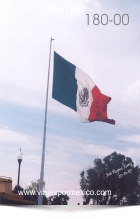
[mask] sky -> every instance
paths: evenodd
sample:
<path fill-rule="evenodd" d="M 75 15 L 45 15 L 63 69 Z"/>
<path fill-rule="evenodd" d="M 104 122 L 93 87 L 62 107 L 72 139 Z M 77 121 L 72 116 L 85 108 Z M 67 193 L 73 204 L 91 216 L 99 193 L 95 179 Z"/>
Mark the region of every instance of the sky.
<path fill-rule="evenodd" d="M 45 170 L 44 179 L 46 183 L 46 190 L 80 190 L 80 175 L 81 171 L 93 166 L 93 162 L 95 158 L 103 158 L 115 151 L 124 155 L 132 158 L 136 165 L 140 165 L 140 116 L 139 112 L 140 104 L 140 79 L 139 75 L 140 65 L 139 59 L 140 41 L 139 15 L 140 5 L 138 0 L 111 1 L 97 0 L 66 0 L 68 1 L 60 0 L 0 0 L 0 58 L 0 176 L 4 176 L 11 177 L 13 181 L 13 189 L 17 182 L 18 165 L 17 158 L 17 153 L 21 147 L 23 154 L 23 160 L 21 166 L 21 171 L 20 184 L 24 189 L 32 182 L 30 181 L 39 179 L 40 175 L 44 123 L 45 103 L 47 84 L 50 40 L 51 36 L 55 39 L 52 44 L 48 107 L 45 162 Z M 116 120 L 115 126 L 110 124 L 99 122 L 95 122 L 88 124 L 81 122 L 73 110 L 52 99 L 53 65 L 53 56 L 54 50 L 67 60 L 81 69 L 89 75 L 102 93 L 113 98 L 108 105 L 108 118 Z M 129 25 L 115 25 L 114 22 L 110 22 L 106 25 L 93 25 L 93 14 L 99 14 L 100 22 L 102 14 L 107 14 L 110 21 L 113 20 L 115 14 L 129 14 Z M 70 196 L 69 204 L 83 203 L 81 196 Z M 89 14 L 89 25 L 87 25 L 87 14 Z"/>

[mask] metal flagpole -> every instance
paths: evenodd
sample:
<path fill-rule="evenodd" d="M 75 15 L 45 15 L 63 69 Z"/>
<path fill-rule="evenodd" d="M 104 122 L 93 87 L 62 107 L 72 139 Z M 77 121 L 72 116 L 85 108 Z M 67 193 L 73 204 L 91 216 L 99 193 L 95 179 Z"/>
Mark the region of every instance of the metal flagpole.
<path fill-rule="evenodd" d="M 53 37 L 51 37 L 50 42 L 50 52 L 49 59 L 48 74 L 47 88 L 46 97 L 46 104 L 45 113 L 44 128 L 43 144 L 42 153 L 41 169 L 40 178 L 40 182 L 39 191 L 40 193 L 38 199 L 38 205 L 42 205 L 43 193 L 43 187 L 44 171 L 45 155 L 45 149 L 46 135 L 46 131 L 47 115 L 47 109 L 48 97 L 49 83 L 50 67 L 51 54 L 51 50 L 52 40 L 55 40 L 51 38 Z"/>

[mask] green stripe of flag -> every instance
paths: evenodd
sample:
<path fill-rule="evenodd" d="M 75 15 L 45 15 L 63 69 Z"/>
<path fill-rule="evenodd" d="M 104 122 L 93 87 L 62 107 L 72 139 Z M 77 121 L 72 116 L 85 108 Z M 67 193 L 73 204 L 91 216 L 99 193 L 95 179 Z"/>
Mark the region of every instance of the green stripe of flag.
<path fill-rule="evenodd" d="M 76 111 L 77 111 L 76 103 L 77 85 L 77 81 L 75 77 L 75 72 L 76 66 L 75 66 L 63 58 L 55 52 L 54 53 L 54 63 L 53 82 L 53 88 L 52 97 L 56 100 L 69 107 Z"/>

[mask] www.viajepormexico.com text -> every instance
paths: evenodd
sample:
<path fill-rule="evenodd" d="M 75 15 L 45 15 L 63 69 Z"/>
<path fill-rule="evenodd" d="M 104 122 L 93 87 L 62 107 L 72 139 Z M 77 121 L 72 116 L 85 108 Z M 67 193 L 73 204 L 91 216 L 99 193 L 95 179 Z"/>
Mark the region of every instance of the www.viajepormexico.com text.
<path fill-rule="evenodd" d="M 21 195 L 40 195 L 40 194 L 49 196 L 58 195 L 58 196 L 63 195 L 88 195 L 86 196 L 93 195 L 97 195 L 97 196 L 101 195 L 105 196 L 109 195 L 110 197 L 111 193 L 111 190 L 97 190 L 96 192 L 93 190 L 87 190 L 83 191 L 79 190 L 57 190 L 59 191 L 55 190 L 46 190 L 40 191 L 30 190 L 26 190 L 24 191 L 18 191 L 18 194 Z"/>

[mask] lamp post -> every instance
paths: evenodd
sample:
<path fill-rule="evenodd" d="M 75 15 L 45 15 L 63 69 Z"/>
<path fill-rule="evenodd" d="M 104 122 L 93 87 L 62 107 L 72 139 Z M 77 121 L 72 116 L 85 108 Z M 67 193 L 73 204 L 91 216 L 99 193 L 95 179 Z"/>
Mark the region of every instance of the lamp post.
<path fill-rule="evenodd" d="M 20 152 L 18 152 L 17 157 L 18 163 L 19 163 L 18 176 L 18 180 L 17 185 L 19 188 L 19 184 L 20 174 L 20 166 L 22 161 L 23 155 L 21 151 L 21 147 L 20 150 Z"/>

